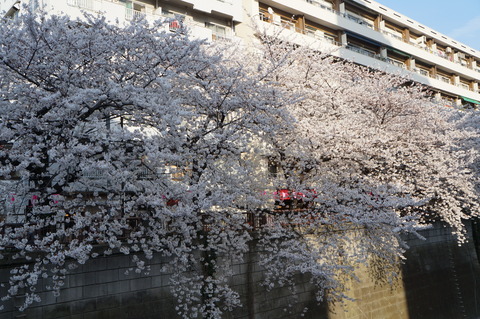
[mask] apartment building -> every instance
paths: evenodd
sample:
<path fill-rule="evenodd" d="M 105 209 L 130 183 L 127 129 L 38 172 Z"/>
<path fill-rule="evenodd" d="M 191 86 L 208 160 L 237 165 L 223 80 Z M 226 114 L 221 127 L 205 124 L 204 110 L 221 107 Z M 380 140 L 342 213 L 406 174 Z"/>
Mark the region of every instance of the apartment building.
<path fill-rule="evenodd" d="M 25 5 L 35 10 L 43 6 L 47 12 L 58 13 L 65 13 L 74 18 L 81 16 L 82 12 L 95 13 L 100 13 L 106 16 L 107 20 L 117 21 L 121 24 L 127 21 L 143 17 L 150 21 L 167 18 L 170 20 L 167 30 L 173 31 L 183 25 L 188 27 L 194 37 L 212 40 L 235 40 L 235 28 L 238 24 L 243 22 L 243 10 L 241 1 L 233 0 L 192 0 L 188 1 L 166 0 L 143 0 L 139 1 L 121 0 L 6 0 L 0 0 L 0 10 L 5 16 L 14 17 L 19 14 Z"/>
<path fill-rule="evenodd" d="M 414 80 L 430 87 L 441 104 L 473 106 L 480 103 L 479 83 L 480 77 L 480 52 L 463 44 L 384 6 L 377 2 L 369 0 L 259 0 L 258 5 L 258 18 L 265 31 L 281 35 L 299 44 L 318 46 L 340 57 L 351 60 L 359 64 L 394 73 L 409 74 Z M 278 32 L 279 27 L 288 31 Z"/>
<path fill-rule="evenodd" d="M 439 103 L 450 106 L 472 106 L 480 104 L 480 52 L 463 44 L 372 0 L 134 0 L 0 0 L 0 10 L 7 16 L 15 17 L 21 9 L 22 1 L 34 9 L 43 6 L 50 12 L 64 12 L 76 18 L 83 11 L 104 13 L 109 19 L 121 22 L 144 16 L 151 21 L 160 18 L 170 18 L 170 22 L 166 29 L 173 30 L 184 24 L 189 27 L 193 36 L 210 40 L 243 41 L 247 43 L 255 37 L 254 23 L 267 33 L 278 35 L 298 44 L 317 47 L 339 57 L 351 60 L 356 63 L 391 73 L 409 74 L 414 80 L 430 87 Z"/>

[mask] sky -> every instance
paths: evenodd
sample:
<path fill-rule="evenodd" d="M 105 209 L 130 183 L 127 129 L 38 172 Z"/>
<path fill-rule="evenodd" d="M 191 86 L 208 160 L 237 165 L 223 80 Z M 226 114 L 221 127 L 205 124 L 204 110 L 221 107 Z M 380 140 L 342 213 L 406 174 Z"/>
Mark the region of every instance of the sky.
<path fill-rule="evenodd" d="M 424 25 L 442 33 L 477 50 L 480 50 L 480 0 L 374 0 L 406 16 L 411 18 Z"/>

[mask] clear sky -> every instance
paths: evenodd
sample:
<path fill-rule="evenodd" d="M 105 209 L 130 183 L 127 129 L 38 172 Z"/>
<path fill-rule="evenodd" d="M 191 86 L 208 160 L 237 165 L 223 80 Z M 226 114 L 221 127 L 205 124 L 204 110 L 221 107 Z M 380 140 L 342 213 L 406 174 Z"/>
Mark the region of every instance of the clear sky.
<path fill-rule="evenodd" d="M 374 0 L 406 16 L 411 18 L 424 25 L 438 31 L 475 49 L 480 51 L 480 0 Z"/>

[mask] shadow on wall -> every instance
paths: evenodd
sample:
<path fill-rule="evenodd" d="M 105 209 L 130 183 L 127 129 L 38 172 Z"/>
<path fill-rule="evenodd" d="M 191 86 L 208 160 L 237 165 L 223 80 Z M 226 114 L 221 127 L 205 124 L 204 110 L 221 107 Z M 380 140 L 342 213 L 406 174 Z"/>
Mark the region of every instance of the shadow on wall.
<path fill-rule="evenodd" d="M 479 229 L 476 222 L 466 222 L 468 242 L 459 247 L 449 228 L 438 223 L 434 228 L 421 233 L 427 238 L 425 241 L 409 239 L 410 249 L 406 252 L 407 261 L 403 266 L 403 281 L 410 319 L 473 319 L 480 318 L 480 266 L 477 254 L 479 246 Z"/>
<path fill-rule="evenodd" d="M 376 281 L 375 277 L 381 277 L 381 273 L 375 272 L 375 269 L 361 269 L 357 272 L 360 282 L 349 282 L 349 289 L 348 294 L 356 300 L 345 303 L 344 307 L 337 305 L 328 314 L 328 319 L 476 319 L 480 318 L 480 266 L 476 251 L 480 251 L 480 223 L 466 222 L 467 236 L 468 242 L 459 247 L 451 233 L 451 229 L 440 223 L 435 224 L 433 228 L 420 232 L 427 240 L 420 240 L 414 235 L 405 238 L 410 248 L 405 254 L 407 258 L 399 270 L 401 278 L 392 286 Z M 320 316 L 311 318 L 324 318 Z"/>

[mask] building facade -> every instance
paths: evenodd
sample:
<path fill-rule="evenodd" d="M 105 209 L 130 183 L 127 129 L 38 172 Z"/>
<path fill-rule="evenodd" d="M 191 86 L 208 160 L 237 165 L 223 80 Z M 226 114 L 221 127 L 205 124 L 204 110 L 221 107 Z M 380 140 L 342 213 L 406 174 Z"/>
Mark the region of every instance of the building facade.
<path fill-rule="evenodd" d="M 366 66 L 393 73 L 409 73 L 414 80 L 430 87 L 435 93 L 438 101 L 446 105 L 478 104 L 480 97 L 478 83 L 480 76 L 480 52 L 466 46 L 374 1 L 367 0 L 329 1 L 318 0 L 285 1 L 266 1 L 258 2 L 259 20 L 264 24 L 272 24 L 299 34 L 297 41 L 312 43 L 320 41 L 336 55 Z"/>
<path fill-rule="evenodd" d="M 182 24 L 189 27 L 193 36 L 210 40 L 242 40 L 247 43 L 253 39 L 255 31 L 260 28 L 266 32 L 284 37 L 290 41 L 303 45 L 315 46 L 356 63 L 388 72 L 408 75 L 416 81 L 429 86 L 435 94 L 435 98 L 442 104 L 450 106 L 469 106 L 480 104 L 480 52 L 463 44 L 372 0 L 156 0 L 31 0 L 27 1 L 11 0 L 0 0 L 0 12 L 7 16 L 15 17 L 25 3 L 34 10 L 44 6 L 48 12 L 66 13 L 74 17 L 80 16 L 82 11 L 102 13 L 110 20 L 122 22 L 134 19 L 139 16 L 145 16 L 149 21 L 161 18 L 171 18 L 168 29 L 173 30 Z"/>

